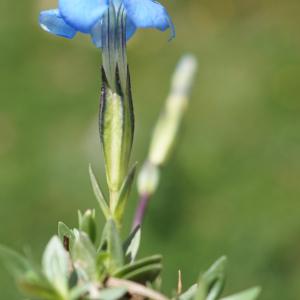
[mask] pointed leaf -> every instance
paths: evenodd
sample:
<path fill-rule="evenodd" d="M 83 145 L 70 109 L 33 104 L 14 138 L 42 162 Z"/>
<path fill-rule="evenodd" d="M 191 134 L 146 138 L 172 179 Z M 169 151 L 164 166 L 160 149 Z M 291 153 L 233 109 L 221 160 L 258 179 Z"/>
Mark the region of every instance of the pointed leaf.
<path fill-rule="evenodd" d="M 133 262 L 134 261 L 136 257 L 140 246 L 141 236 L 141 230 L 140 226 L 137 226 L 132 232 L 127 239 L 124 244 L 123 247 L 125 254 L 126 258 L 129 262 Z"/>
<path fill-rule="evenodd" d="M 118 268 L 120 268 L 124 263 L 124 258 L 122 244 L 121 239 L 117 230 L 117 228 L 114 220 L 110 219 L 109 219 L 106 224 L 103 232 L 100 247 L 98 251 L 103 251 L 103 250 L 107 252 L 109 256 L 108 265 L 106 266 L 109 271 L 112 272 Z"/>
<path fill-rule="evenodd" d="M 110 211 L 108 206 L 102 193 L 92 169 L 91 165 L 89 165 L 89 172 L 92 185 L 94 193 L 101 209 L 106 219 L 109 219 L 110 215 Z"/>
<path fill-rule="evenodd" d="M 147 257 L 139 260 L 131 264 L 129 264 L 119 269 L 114 273 L 113 272 L 113 276 L 121 278 L 123 277 L 125 278 L 127 274 L 131 273 L 147 266 L 155 264 L 160 264 L 162 260 L 162 256 L 160 255 L 152 255 L 154 256 Z"/>
<path fill-rule="evenodd" d="M 120 222 L 121 222 L 124 212 L 125 207 L 129 196 L 134 179 L 136 171 L 137 163 L 135 163 L 129 172 L 122 186 L 119 194 L 118 201 L 115 205 L 117 205 L 113 208 L 113 212 L 116 219 Z"/>
<path fill-rule="evenodd" d="M 225 271 L 226 267 L 227 259 L 226 257 L 222 257 L 214 263 L 210 268 L 210 269 L 203 274 L 200 278 L 198 285 L 198 289 L 197 293 L 195 297 L 195 300 L 214 300 L 218 298 L 218 297 L 221 293 L 223 289 L 225 281 Z"/>
<path fill-rule="evenodd" d="M 261 292 L 261 288 L 259 287 L 255 287 L 253 288 L 252 288 L 234 295 L 229 296 L 224 298 L 221 299 L 223 300 L 253 300 L 257 299 L 259 295 Z"/>
<path fill-rule="evenodd" d="M 136 282 L 143 284 L 145 284 L 148 282 L 153 282 L 158 276 L 161 272 L 162 268 L 162 265 L 160 264 L 152 264 L 140 268 L 128 273 L 122 277 L 124 279 Z"/>

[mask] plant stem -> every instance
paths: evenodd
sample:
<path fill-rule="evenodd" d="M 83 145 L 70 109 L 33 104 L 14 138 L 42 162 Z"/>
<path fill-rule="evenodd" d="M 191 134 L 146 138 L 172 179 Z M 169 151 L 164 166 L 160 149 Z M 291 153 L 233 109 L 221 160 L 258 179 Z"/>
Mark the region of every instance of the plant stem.
<path fill-rule="evenodd" d="M 150 198 L 150 195 L 145 193 L 141 195 L 140 196 L 138 206 L 136 210 L 136 211 L 132 228 L 134 229 L 138 226 L 141 226 L 147 209 Z"/>
<path fill-rule="evenodd" d="M 111 277 L 107 279 L 106 285 L 109 287 L 123 287 L 127 288 L 128 292 L 133 295 L 141 296 L 145 298 L 156 300 L 169 300 L 168 298 L 161 294 L 149 288 L 135 282 L 134 282 L 127 280 Z"/>

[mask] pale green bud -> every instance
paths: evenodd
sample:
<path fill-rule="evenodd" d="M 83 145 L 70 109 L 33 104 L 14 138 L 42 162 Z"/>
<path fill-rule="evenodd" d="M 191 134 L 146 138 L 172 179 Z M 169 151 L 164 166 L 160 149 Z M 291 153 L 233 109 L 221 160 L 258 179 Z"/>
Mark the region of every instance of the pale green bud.
<path fill-rule="evenodd" d="M 110 87 L 106 79 L 104 71 L 103 72 L 103 86 L 101 98 L 100 117 L 100 132 L 106 167 L 106 173 L 109 190 L 111 195 L 119 192 L 124 181 L 128 173 L 128 166 L 130 158 L 134 132 L 134 116 L 131 96 L 129 74 L 128 75 L 127 87 L 124 92 L 119 84 L 115 93 Z M 116 82 L 120 82 L 118 73 L 116 70 Z M 110 207 L 114 207 L 116 203 L 110 203 Z M 111 202 L 117 201 L 114 198 Z"/>
<path fill-rule="evenodd" d="M 160 172 L 158 167 L 153 164 L 149 161 L 146 161 L 141 170 L 139 174 L 137 182 L 138 190 L 139 194 L 142 195 L 152 195 L 156 190 L 158 186 L 159 182 Z"/>
<path fill-rule="evenodd" d="M 158 166 L 162 165 L 167 159 L 174 145 L 181 121 L 187 106 L 189 94 L 197 68 L 197 63 L 195 57 L 188 55 L 183 57 L 179 63 L 172 80 L 171 90 L 166 102 L 165 107 L 155 127 L 150 147 L 149 158 L 150 162 Z"/>

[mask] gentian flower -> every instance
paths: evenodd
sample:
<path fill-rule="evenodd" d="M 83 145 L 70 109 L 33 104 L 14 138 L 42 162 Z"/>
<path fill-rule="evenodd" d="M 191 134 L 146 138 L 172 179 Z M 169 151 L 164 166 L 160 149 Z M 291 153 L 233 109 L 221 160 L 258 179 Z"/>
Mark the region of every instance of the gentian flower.
<path fill-rule="evenodd" d="M 159 2 L 152 0 L 59 0 L 58 9 L 42 11 L 39 18 L 40 24 L 43 29 L 53 34 L 67 38 L 72 38 L 79 32 L 86 34 L 90 34 L 94 43 L 97 47 L 102 47 L 101 33 L 99 35 L 99 27 L 103 26 L 103 18 L 109 7 L 109 6 L 114 5 L 117 12 L 119 6 L 123 6 L 126 13 L 126 40 L 132 37 L 135 32 L 138 28 L 154 28 L 163 31 L 171 28 L 171 37 L 174 37 L 175 33 L 173 24 L 165 8 Z"/>

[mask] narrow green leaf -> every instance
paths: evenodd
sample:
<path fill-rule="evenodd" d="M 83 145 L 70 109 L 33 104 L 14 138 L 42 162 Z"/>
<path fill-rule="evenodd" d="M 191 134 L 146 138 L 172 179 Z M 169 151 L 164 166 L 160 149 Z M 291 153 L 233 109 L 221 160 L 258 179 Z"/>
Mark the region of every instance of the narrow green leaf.
<path fill-rule="evenodd" d="M 195 300 L 214 300 L 218 298 L 222 291 L 224 287 L 225 281 L 225 271 L 226 267 L 227 259 L 226 257 L 222 257 L 214 263 L 200 278 L 200 279 L 198 283 L 198 289 L 195 298 Z"/>
<path fill-rule="evenodd" d="M 76 231 L 76 237 L 73 248 L 71 254 L 73 262 L 79 278 L 84 281 L 97 280 L 96 257 L 97 256 L 95 247 L 94 246 L 87 235 L 83 232 Z"/>
<path fill-rule="evenodd" d="M 118 200 L 114 207 L 113 208 L 113 213 L 115 218 L 120 222 L 121 222 L 124 212 L 125 207 L 131 190 L 135 175 L 136 171 L 137 163 L 135 163 L 129 172 L 123 184 L 119 193 Z"/>
<path fill-rule="evenodd" d="M 126 11 L 124 6 L 120 5 L 118 10 L 117 13 L 117 38 L 116 43 L 117 43 L 116 47 L 117 51 L 117 64 L 120 80 L 120 84 L 122 88 L 122 90 L 126 90 L 127 84 L 127 72 L 128 66 L 127 62 L 126 45 Z"/>
<path fill-rule="evenodd" d="M 162 268 L 162 264 L 151 264 L 140 268 L 128 273 L 122 277 L 124 279 L 136 282 L 143 284 L 145 284 L 148 282 L 153 282 L 158 276 L 161 272 Z"/>
<path fill-rule="evenodd" d="M 106 219 L 109 219 L 110 215 L 110 211 L 108 206 L 102 193 L 92 169 L 91 165 L 89 165 L 89 172 L 93 190 L 100 207 Z"/>
<path fill-rule="evenodd" d="M 42 268 L 44 273 L 49 281 L 56 289 L 61 295 L 67 295 L 68 285 L 69 261 L 69 256 L 67 252 L 64 248 L 58 236 L 54 236 L 47 245 L 43 255 L 42 262 Z"/>
<path fill-rule="evenodd" d="M 116 39 L 116 14 L 114 5 L 110 5 L 104 14 L 102 20 L 102 39 L 101 43 L 102 49 L 102 62 L 109 85 L 113 88 L 115 88 L 116 80 L 115 81 L 116 60 L 115 49 L 117 37 Z"/>
<path fill-rule="evenodd" d="M 253 300 L 257 299 L 259 295 L 261 292 L 261 288 L 259 287 L 254 287 L 234 295 L 229 296 L 221 299 L 224 300 Z"/>
<path fill-rule="evenodd" d="M 114 220 L 110 219 L 106 222 L 106 223 L 102 236 L 102 238 L 98 252 L 103 251 L 103 250 L 107 252 L 109 257 L 108 261 L 108 265 L 106 266 L 109 271 L 109 272 L 113 272 L 124 264 L 124 257 L 121 239 L 117 230 L 117 228 Z"/>
<path fill-rule="evenodd" d="M 160 255 L 155 255 L 148 257 L 138 260 L 135 262 L 131 264 L 129 264 L 121 268 L 115 272 L 113 274 L 114 277 L 118 277 L 123 278 L 121 277 L 126 277 L 126 275 L 133 272 L 150 265 L 156 264 L 160 264 L 162 260 L 162 256 Z"/>
<path fill-rule="evenodd" d="M 134 261 L 136 257 L 140 246 L 141 236 L 141 230 L 140 226 L 139 226 L 134 229 L 125 242 L 123 246 L 123 247 L 125 254 L 126 258 L 125 256 L 126 261 L 132 262 Z"/>

